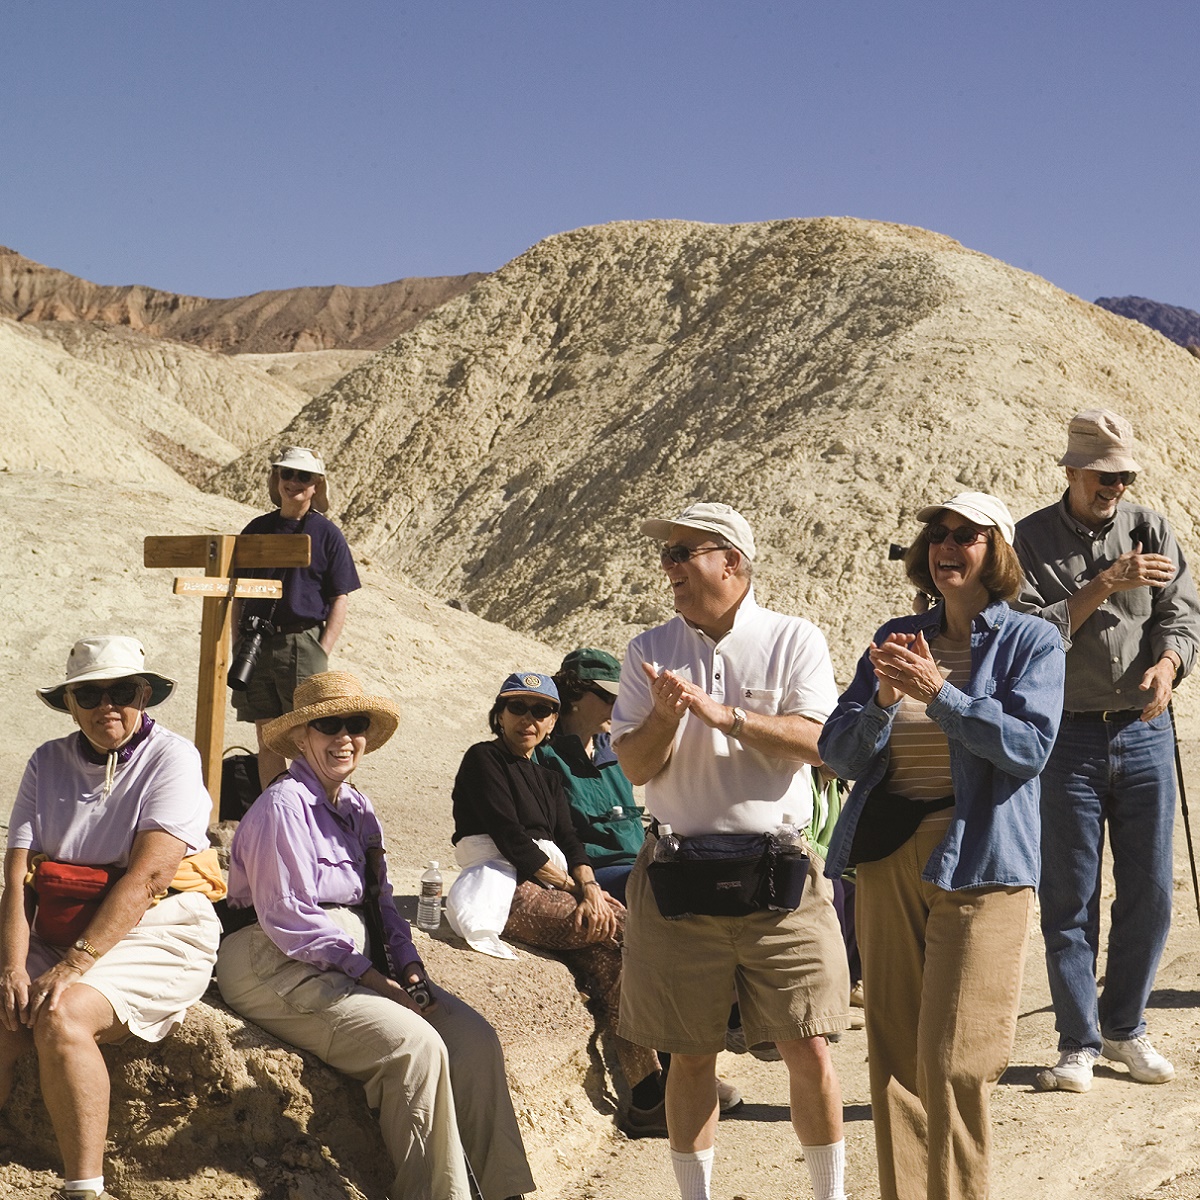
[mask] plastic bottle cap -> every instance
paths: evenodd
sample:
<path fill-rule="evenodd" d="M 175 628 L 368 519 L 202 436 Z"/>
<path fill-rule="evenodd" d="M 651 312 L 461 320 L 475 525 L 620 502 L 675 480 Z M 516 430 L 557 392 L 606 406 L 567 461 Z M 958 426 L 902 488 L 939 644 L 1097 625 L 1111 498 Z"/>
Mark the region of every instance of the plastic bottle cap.
<path fill-rule="evenodd" d="M 432 860 L 430 863 L 430 869 L 435 869 L 435 870 L 439 868 L 439 862 L 436 860 Z"/>
<path fill-rule="evenodd" d="M 670 824 L 663 823 L 659 825 L 660 836 L 668 836 L 672 834 L 672 828 Z"/>

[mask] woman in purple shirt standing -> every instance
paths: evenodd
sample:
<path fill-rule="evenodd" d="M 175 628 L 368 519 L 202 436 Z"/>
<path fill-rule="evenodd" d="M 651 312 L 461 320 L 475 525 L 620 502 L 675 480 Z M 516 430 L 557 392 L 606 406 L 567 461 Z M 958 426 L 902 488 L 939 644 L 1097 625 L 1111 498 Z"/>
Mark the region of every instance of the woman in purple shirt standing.
<path fill-rule="evenodd" d="M 369 1104 L 380 1112 L 381 1129 L 397 1174 L 389 1190 L 390 1200 L 470 1200 L 468 1161 L 485 1200 L 515 1197 L 534 1188 L 509 1095 L 501 1047 L 492 1027 L 463 1001 L 429 981 L 405 920 L 398 914 L 388 878 L 381 827 L 369 799 L 347 782 L 364 754 L 384 744 L 398 725 L 398 711 L 391 699 L 364 695 L 358 679 L 345 672 L 323 672 L 297 685 L 294 711 L 269 723 L 263 736 L 279 753 L 295 757 L 288 771 L 264 791 L 239 824 L 231 849 L 229 907 L 255 919 L 222 942 L 216 972 L 221 993 L 230 1006 L 277 1037 L 310 1052 L 365 1084 Z"/>

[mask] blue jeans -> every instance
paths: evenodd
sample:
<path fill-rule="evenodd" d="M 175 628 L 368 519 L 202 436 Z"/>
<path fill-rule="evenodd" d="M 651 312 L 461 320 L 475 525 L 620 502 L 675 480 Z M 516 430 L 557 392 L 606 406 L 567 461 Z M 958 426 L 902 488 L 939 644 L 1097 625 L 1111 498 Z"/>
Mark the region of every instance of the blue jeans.
<path fill-rule="evenodd" d="M 619 865 L 602 866 L 594 868 L 594 874 L 601 887 L 621 903 L 625 903 L 626 884 L 632 869 L 632 864 L 617 864 Z"/>
<path fill-rule="evenodd" d="M 1120 1041 L 1145 1033 L 1144 1011 L 1169 931 L 1173 888 L 1174 746 L 1169 713 L 1150 721 L 1064 718 L 1049 762 L 1042 776 L 1041 920 L 1060 1051 L 1080 1047 L 1102 1048 L 1102 1037 Z M 1101 867 L 1107 822 L 1116 892 L 1111 910 L 1105 987 L 1097 1001 L 1096 970 L 1099 942 Z"/>

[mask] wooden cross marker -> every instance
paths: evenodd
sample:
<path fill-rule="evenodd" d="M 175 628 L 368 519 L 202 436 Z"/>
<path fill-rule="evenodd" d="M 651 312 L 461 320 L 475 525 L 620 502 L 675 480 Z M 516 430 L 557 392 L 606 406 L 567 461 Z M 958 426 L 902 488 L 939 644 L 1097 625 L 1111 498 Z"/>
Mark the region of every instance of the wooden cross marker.
<path fill-rule="evenodd" d="M 231 598 L 272 599 L 282 596 L 282 584 L 279 580 L 229 578 L 231 569 L 303 567 L 311 562 L 311 540 L 307 534 L 277 534 L 273 535 L 217 535 L 149 536 L 144 539 L 144 563 L 145 567 L 204 568 L 204 578 L 176 578 L 173 593 L 203 597 L 195 741 L 201 757 L 205 783 L 213 802 L 212 823 L 217 823 L 220 808 L 221 766 L 224 749 L 225 696 L 230 644 Z"/>

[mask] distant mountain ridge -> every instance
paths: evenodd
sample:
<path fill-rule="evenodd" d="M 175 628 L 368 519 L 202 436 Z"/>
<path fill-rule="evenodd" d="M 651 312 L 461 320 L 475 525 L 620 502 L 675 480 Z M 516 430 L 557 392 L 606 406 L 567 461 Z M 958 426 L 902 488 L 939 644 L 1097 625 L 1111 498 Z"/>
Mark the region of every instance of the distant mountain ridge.
<path fill-rule="evenodd" d="M 36 262 L 0 245 L 0 314 L 24 323 L 83 322 L 127 327 L 156 337 L 169 338 L 221 353 L 269 353 L 336 349 L 377 350 L 389 344 L 428 313 L 485 277 L 481 272 L 460 276 L 403 279 L 370 287 L 323 286 L 259 292 L 249 296 L 220 299 L 181 295 L 139 285 L 102 286 Z"/>
<path fill-rule="evenodd" d="M 1200 313 L 1184 307 L 1171 305 L 1136 296 L 1104 297 L 1095 300 L 1096 305 L 1116 314 L 1138 321 L 1162 334 L 1170 340 L 1186 348 L 1200 347 Z"/>

